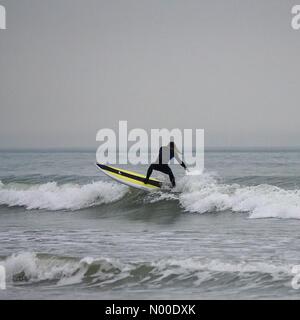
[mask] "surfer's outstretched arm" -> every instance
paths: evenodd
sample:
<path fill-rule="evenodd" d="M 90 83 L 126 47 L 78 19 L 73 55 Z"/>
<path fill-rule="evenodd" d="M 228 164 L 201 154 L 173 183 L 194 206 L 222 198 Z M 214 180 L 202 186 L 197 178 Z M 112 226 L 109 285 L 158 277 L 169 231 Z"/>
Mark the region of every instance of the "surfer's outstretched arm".
<path fill-rule="evenodd" d="M 184 162 L 182 161 L 180 165 L 186 170 L 187 170 L 187 168 Z"/>

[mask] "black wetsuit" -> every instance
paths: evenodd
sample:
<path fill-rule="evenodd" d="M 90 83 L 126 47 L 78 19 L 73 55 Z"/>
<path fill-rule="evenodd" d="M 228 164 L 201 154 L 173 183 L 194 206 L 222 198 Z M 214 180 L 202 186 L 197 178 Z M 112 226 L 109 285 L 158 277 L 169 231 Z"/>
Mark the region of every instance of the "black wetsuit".
<path fill-rule="evenodd" d="M 173 187 L 176 187 L 175 178 L 171 169 L 167 163 L 162 163 L 162 147 L 160 147 L 159 154 L 159 163 L 152 163 L 148 169 L 147 174 L 145 181 L 145 183 L 147 183 L 153 171 L 154 170 L 159 171 L 165 174 L 168 174 Z M 174 157 L 174 149 L 170 149 L 170 154 L 169 161 L 173 159 Z M 182 160 L 180 165 L 185 169 L 187 168 Z"/>

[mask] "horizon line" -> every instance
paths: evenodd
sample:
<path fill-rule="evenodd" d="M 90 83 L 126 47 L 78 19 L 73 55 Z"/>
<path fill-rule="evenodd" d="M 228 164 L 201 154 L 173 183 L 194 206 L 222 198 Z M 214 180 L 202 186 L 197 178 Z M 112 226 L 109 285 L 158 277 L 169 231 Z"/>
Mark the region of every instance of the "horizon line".
<path fill-rule="evenodd" d="M 295 150 L 300 151 L 300 145 L 298 146 L 208 146 L 204 147 L 204 151 L 220 151 L 224 150 L 229 151 L 241 151 L 245 150 L 250 151 L 290 151 Z M 52 152 L 96 152 L 98 147 L 95 148 L 91 147 L 80 147 L 29 147 L 21 148 L 17 147 L 7 148 L 0 148 L 0 152 Z M 121 150 L 117 150 L 118 153 Z M 195 149 L 192 150 L 195 151 Z"/>

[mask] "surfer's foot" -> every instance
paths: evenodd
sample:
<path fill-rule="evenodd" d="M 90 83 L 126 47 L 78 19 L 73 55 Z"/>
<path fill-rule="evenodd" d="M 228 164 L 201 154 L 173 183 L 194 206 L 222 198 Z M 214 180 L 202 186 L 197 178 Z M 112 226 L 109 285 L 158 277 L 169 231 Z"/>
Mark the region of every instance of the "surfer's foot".
<path fill-rule="evenodd" d="M 144 180 L 144 184 L 148 184 L 149 180 L 150 179 L 145 178 Z"/>

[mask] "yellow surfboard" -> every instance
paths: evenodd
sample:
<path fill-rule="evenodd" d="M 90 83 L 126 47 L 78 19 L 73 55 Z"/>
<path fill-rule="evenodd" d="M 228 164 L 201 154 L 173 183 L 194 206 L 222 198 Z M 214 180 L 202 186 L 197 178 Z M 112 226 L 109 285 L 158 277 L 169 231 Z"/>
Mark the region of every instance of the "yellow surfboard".
<path fill-rule="evenodd" d="M 146 191 L 159 190 L 162 186 L 162 182 L 156 179 L 151 178 L 147 184 L 144 183 L 144 178 L 145 180 L 146 176 L 138 173 L 122 169 L 107 165 L 105 165 L 97 163 L 97 167 L 105 174 L 111 178 L 123 184 L 139 189 L 146 190 Z"/>

